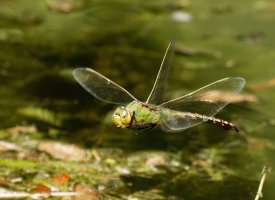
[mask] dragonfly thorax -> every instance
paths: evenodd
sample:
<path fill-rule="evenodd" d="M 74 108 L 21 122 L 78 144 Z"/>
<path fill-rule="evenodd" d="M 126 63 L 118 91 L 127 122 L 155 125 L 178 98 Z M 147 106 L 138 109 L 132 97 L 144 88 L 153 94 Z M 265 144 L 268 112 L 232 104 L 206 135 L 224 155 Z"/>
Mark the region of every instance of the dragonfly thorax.
<path fill-rule="evenodd" d="M 113 123 L 117 126 L 116 127 L 122 128 L 126 128 L 131 122 L 132 117 L 131 116 L 130 111 L 128 111 L 124 106 L 120 106 L 122 107 L 119 107 L 115 110 L 113 116 L 112 114 L 112 119 Z"/>

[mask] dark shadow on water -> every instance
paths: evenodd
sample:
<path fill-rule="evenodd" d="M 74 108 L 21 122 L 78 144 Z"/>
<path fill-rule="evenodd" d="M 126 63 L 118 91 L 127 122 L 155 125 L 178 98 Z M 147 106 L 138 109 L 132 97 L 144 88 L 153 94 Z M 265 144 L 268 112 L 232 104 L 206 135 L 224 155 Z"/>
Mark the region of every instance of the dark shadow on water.
<path fill-rule="evenodd" d="M 123 176 L 122 179 L 128 187 L 128 192 L 133 193 L 139 191 L 148 191 L 153 189 L 157 190 L 161 193 L 168 199 L 172 196 L 176 199 L 201 200 L 215 200 L 219 199 L 228 200 L 233 200 L 231 199 L 240 200 L 253 199 L 256 194 L 258 182 L 245 179 L 234 176 L 230 176 L 226 177 L 223 181 L 212 181 L 207 177 L 201 177 L 193 175 L 183 175 L 179 177 L 177 174 L 160 174 L 149 177 L 146 177 L 142 175 Z"/>

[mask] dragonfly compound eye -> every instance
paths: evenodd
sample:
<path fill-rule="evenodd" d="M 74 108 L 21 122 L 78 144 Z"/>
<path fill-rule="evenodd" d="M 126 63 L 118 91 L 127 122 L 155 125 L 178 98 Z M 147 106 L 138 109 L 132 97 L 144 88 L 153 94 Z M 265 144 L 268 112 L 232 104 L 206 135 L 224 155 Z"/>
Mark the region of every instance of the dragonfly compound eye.
<path fill-rule="evenodd" d="M 126 126 L 130 124 L 131 120 L 131 116 L 127 109 L 123 107 L 120 108 L 120 113 L 121 121 L 125 126 L 126 124 Z"/>

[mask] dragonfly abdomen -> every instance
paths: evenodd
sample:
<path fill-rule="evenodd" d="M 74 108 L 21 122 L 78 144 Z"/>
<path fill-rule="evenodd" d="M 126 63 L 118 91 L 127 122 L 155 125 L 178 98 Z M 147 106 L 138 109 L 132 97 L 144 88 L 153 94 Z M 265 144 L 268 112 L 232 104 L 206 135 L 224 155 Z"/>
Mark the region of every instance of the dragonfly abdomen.
<path fill-rule="evenodd" d="M 216 124 L 221 126 L 226 130 L 236 130 L 234 131 L 239 132 L 238 128 L 233 124 L 227 121 L 220 119 L 212 117 L 209 117 L 207 121 L 209 123 Z"/>
<path fill-rule="evenodd" d="M 226 130 L 236 130 L 234 131 L 239 132 L 238 128 L 233 124 L 227 121 L 213 117 L 205 116 L 206 115 L 202 115 L 195 113 L 197 114 L 192 114 L 192 118 L 194 119 L 201 120 L 201 121 L 209 123 L 218 125 L 225 129 Z"/>

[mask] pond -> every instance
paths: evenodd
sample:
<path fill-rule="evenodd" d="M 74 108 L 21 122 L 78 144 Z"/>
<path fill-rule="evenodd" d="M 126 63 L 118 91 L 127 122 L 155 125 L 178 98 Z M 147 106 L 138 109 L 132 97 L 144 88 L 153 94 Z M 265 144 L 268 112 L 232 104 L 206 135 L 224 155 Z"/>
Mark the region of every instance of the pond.
<path fill-rule="evenodd" d="M 275 65 L 275 36 L 275 3 L 267 0 L 217 1 L 163 0 L 157 1 L 93 0 L 52 0 L 38 1 L 26 0 L 14 1 L 1 1 L 0 10 L 0 129 L 0 191 L 10 191 L 36 193 L 44 192 L 52 194 L 56 192 L 87 191 L 86 199 L 205 199 L 255 199 L 264 166 L 268 165 L 272 168 L 275 164 L 275 120 L 274 116 L 275 104 Z M 232 103 L 221 110 L 215 117 L 226 120 L 236 125 L 241 132 L 227 131 L 212 124 L 201 124 L 180 132 L 167 133 L 156 127 L 138 135 L 134 131 L 116 128 L 111 119 L 116 106 L 98 100 L 84 90 L 73 77 L 72 72 L 77 67 L 90 67 L 123 87 L 141 101 L 145 101 L 152 88 L 165 51 L 171 39 L 176 41 L 176 49 L 165 95 L 169 100 L 192 92 L 208 84 L 226 77 L 242 77 L 246 79 L 246 84 L 240 95 L 232 99 Z M 272 170 L 267 175 L 263 188 L 263 199 L 274 199 L 275 176 Z"/>

